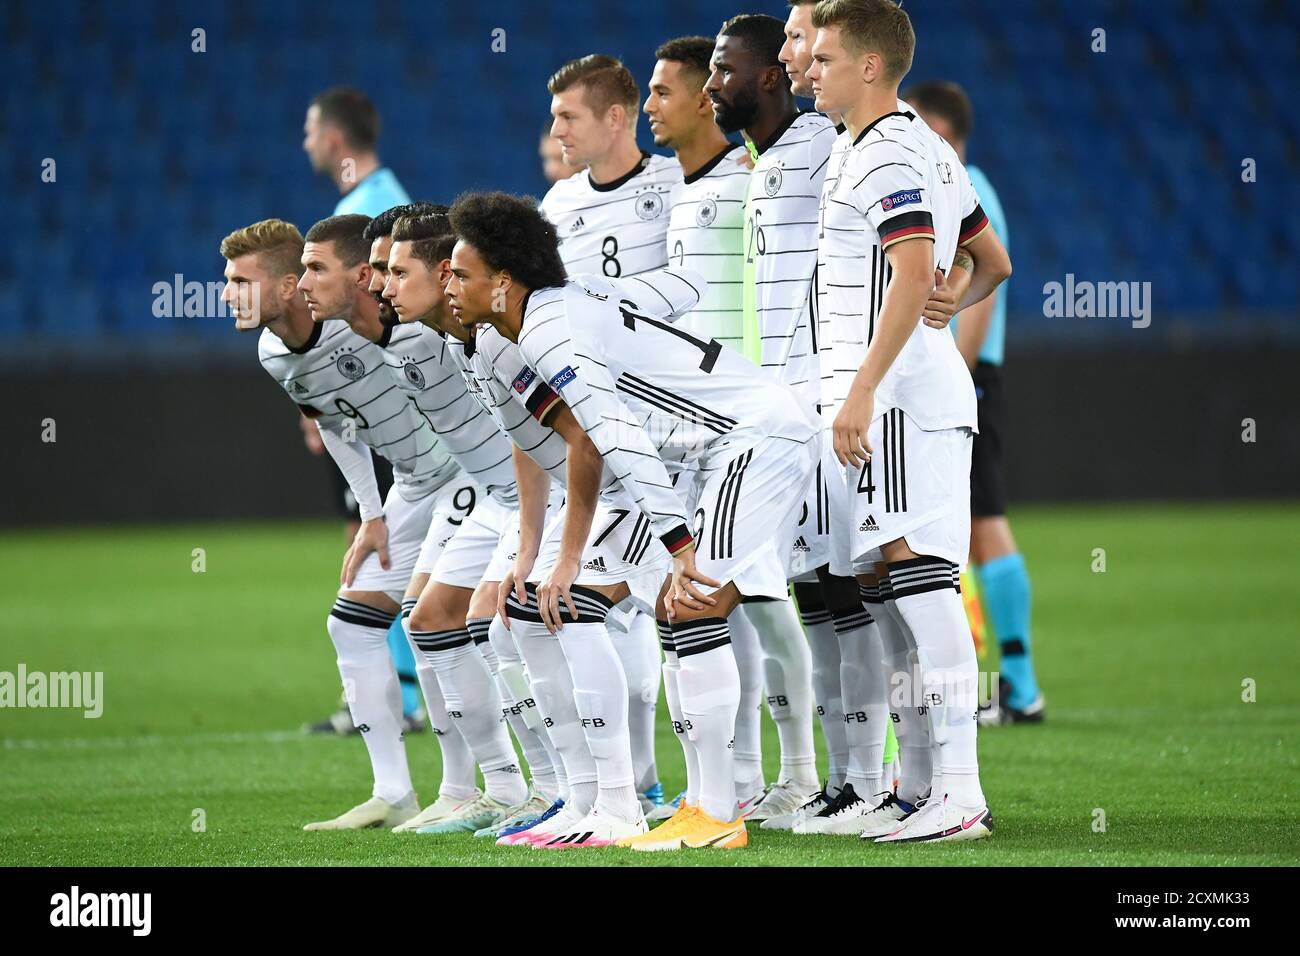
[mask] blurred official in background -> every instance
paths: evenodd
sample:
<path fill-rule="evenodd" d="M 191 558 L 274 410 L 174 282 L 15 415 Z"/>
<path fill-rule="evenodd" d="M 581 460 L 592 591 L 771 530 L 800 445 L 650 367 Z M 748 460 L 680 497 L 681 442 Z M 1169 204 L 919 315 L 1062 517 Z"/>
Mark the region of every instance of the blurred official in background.
<path fill-rule="evenodd" d="M 329 177 L 341 194 L 333 215 L 358 214 L 373 217 L 390 208 L 411 201 L 393 172 L 382 164 L 376 151 L 382 120 L 372 101 L 361 91 L 346 87 L 334 87 L 315 96 L 309 105 L 305 118 L 303 147 L 315 172 Z M 401 683 L 405 731 L 421 731 L 425 725 L 413 655 L 398 622 L 387 635 Z M 326 465 L 334 491 L 334 498 L 347 521 L 346 536 L 350 543 L 360 525 L 358 506 L 341 473 L 327 460 Z M 332 715 L 310 726 L 312 732 L 355 733 L 355 729 L 347 706 L 341 706 Z M 324 456 L 325 449 L 317 429 L 303 416 L 299 421 L 305 443 L 313 455 Z M 380 456 L 374 458 L 380 494 L 386 496 L 392 480 L 390 467 Z"/>
<path fill-rule="evenodd" d="M 984 720 L 1007 723 L 1043 721 L 1045 710 L 1032 662 L 1030 633 L 1031 587 L 1023 556 L 1018 552 L 1006 515 L 1006 490 L 1003 472 L 1004 398 L 1001 376 L 1006 322 L 1006 288 L 999 289 L 955 318 L 951 324 L 960 351 L 972 373 L 976 391 L 979 429 L 972 448 L 971 500 L 972 514 L 970 565 L 999 644 L 1001 659 L 1000 706 L 981 714 Z M 965 91 L 955 83 L 927 82 L 905 91 L 902 98 L 915 107 L 929 126 L 952 145 L 960 160 L 966 164 L 966 145 L 973 127 L 973 107 Z M 990 181 L 978 167 L 967 164 L 969 176 L 993 228 L 1009 249 L 1009 240 L 1004 213 Z"/>

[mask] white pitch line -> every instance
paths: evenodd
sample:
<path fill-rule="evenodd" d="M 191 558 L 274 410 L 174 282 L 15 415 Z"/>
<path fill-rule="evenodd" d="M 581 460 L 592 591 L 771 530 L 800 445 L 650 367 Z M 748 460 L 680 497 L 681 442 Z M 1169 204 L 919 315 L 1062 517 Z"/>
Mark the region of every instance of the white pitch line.
<path fill-rule="evenodd" d="M 130 737 L 86 737 L 41 739 L 25 738 L 5 738 L 0 741 L 0 748 L 7 750 L 36 750 L 125 749 L 175 744 L 209 744 L 282 743 L 309 740 L 309 735 L 296 731 L 265 731 L 179 735 L 142 735 Z"/>

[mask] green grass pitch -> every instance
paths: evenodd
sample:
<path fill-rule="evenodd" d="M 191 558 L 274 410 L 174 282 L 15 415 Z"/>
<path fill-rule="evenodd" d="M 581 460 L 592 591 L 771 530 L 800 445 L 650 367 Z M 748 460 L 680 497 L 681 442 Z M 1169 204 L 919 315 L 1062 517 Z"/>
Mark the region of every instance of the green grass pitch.
<path fill-rule="evenodd" d="M 105 711 L 98 720 L 68 710 L 0 709 L 0 861 L 10 865 L 875 865 L 880 864 L 1257 865 L 1300 863 L 1300 592 L 1294 584 L 1300 508 L 1296 503 L 1019 510 L 1013 522 L 1034 580 L 1036 659 L 1049 704 L 1046 725 L 981 730 L 981 766 L 998 830 L 990 841 L 958 845 L 880 848 L 851 838 L 795 836 L 752 828 L 746 851 L 644 855 L 614 850 L 549 853 L 497 846 L 471 838 L 301 832 L 302 823 L 336 814 L 369 796 L 369 769 L 360 740 L 307 738 L 297 728 L 334 704 L 338 680 L 324 623 L 337 578 L 342 529 L 330 523 L 8 533 L 0 536 L 0 671 L 103 671 Z M 418 793 L 431 800 L 439 778 L 436 742 L 423 734 L 407 740 Z M 665 728 L 658 739 L 660 776 L 670 794 L 683 782 L 680 750 Z M 776 770 L 777 742 L 769 720 L 764 742 L 769 780 Z M 204 548 L 206 571 L 192 571 L 195 548 Z M 1105 573 L 1092 570 L 1098 548 L 1105 550 Z M 1255 702 L 1242 701 L 1245 680 L 1254 681 Z M 207 826 L 195 833 L 196 810 Z"/>

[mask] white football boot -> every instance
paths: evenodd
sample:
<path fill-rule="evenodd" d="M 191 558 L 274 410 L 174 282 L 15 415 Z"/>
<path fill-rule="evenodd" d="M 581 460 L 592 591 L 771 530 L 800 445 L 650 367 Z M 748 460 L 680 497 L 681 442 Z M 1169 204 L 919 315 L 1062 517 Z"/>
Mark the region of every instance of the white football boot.
<path fill-rule="evenodd" d="M 450 814 L 441 819 L 420 827 L 415 832 L 424 835 L 434 835 L 466 832 L 471 833 L 500 821 L 512 808 L 486 794 L 482 794 L 476 798 L 464 803 Z"/>
<path fill-rule="evenodd" d="M 823 787 L 792 813 L 763 820 L 760 824 L 760 829 L 783 830 L 792 830 L 795 824 L 817 814 L 830 804 L 832 799 L 828 795 Z"/>
<path fill-rule="evenodd" d="M 756 821 L 767 821 L 774 818 L 792 815 L 808 802 L 815 795 L 816 787 L 811 788 L 785 779 L 773 785 L 747 818 Z"/>
<path fill-rule="evenodd" d="M 418 801 L 413 791 L 395 806 L 377 797 L 373 797 L 334 819 L 306 824 L 303 829 L 307 831 L 332 830 L 355 830 L 371 828 L 394 828 L 415 816 L 419 811 Z"/>
<path fill-rule="evenodd" d="M 534 849 L 553 850 L 611 846 L 621 840 L 627 839 L 649 832 L 644 816 L 638 809 L 637 820 L 630 823 L 612 816 L 602 815 L 595 808 L 583 818 L 548 840 L 535 839 L 531 842 Z"/>
<path fill-rule="evenodd" d="M 864 817 L 860 835 L 861 839 L 870 841 L 897 830 L 902 822 L 916 812 L 919 808 L 908 809 L 906 804 L 901 803 L 894 793 L 886 791 L 876 795 L 877 805 Z"/>
<path fill-rule="evenodd" d="M 513 806 L 502 819 L 496 823 L 486 827 L 481 828 L 473 833 L 477 837 L 498 836 L 502 830 L 536 818 L 545 812 L 552 803 L 537 793 L 531 793 L 523 803 Z"/>
<path fill-rule="evenodd" d="M 874 808 L 874 804 L 858 796 L 852 785 L 846 784 L 834 801 L 817 814 L 803 819 L 792 827 L 794 833 L 802 835 L 822 834 L 841 835 L 855 835 L 860 834 L 864 819 Z"/>
<path fill-rule="evenodd" d="M 932 799 L 923 807 L 900 823 L 896 830 L 875 839 L 877 843 L 934 842 L 955 842 L 981 839 L 991 835 L 993 828 L 993 820 L 987 805 L 973 806 L 962 806 L 955 803 L 945 794 L 942 799 Z"/>
<path fill-rule="evenodd" d="M 423 826 L 437 822 L 448 816 L 460 807 L 482 795 L 480 791 L 476 790 L 469 797 L 458 797 L 440 796 L 436 801 L 402 824 L 393 828 L 393 833 L 411 833 Z"/>

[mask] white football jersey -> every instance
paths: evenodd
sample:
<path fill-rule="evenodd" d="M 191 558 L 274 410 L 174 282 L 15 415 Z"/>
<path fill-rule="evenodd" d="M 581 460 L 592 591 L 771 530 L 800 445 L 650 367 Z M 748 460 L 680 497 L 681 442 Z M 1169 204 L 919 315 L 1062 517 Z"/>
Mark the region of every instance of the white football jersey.
<path fill-rule="evenodd" d="M 487 325 L 478 328 L 475 336 L 466 344 L 448 336 L 448 348 L 462 368 L 468 390 L 490 413 L 502 433 L 562 485 L 565 479 L 566 447 L 561 436 L 534 418 L 528 403 L 544 408 L 558 399 L 524 362 L 516 346 Z"/>
<path fill-rule="evenodd" d="M 440 442 L 468 476 L 496 500 L 508 507 L 515 507 L 518 501 L 510 442 L 501 432 L 490 414 L 469 392 L 460 366 L 449 353 L 446 338 L 433 328 L 417 322 L 386 326 L 378 343 L 396 379 L 437 434 Z"/>
<path fill-rule="evenodd" d="M 348 421 L 354 422 L 356 441 L 391 462 L 394 484 L 405 501 L 416 501 L 441 487 L 461 472 L 458 466 L 438 440 L 428 421 L 422 416 L 392 376 L 379 346 L 354 333 L 345 321 L 336 319 L 315 323 L 310 340 L 300 349 L 290 349 L 277 335 L 265 328 L 259 340 L 259 361 L 308 418 L 315 420 L 322 429 L 344 429 Z"/>
<path fill-rule="evenodd" d="M 684 270 L 670 269 L 618 280 L 588 274 L 572 278 L 563 286 L 531 291 L 525 304 L 519 347 L 524 359 L 563 399 L 603 455 L 607 466 L 648 519 L 670 553 L 679 549 L 686 523 L 683 503 L 675 492 L 667 468 L 712 471 L 733 465 L 737 457 L 769 437 L 803 445 L 814 438 L 817 428 L 790 389 L 763 376 L 753 364 L 715 339 L 703 340 L 676 326 L 673 321 L 700 301 L 704 280 Z"/>
<path fill-rule="evenodd" d="M 556 407 L 563 404 L 561 399 L 525 360 L 517 344 L 508 340 L 490 325 L 481 325 L 473 341 L 473 348 L 463 344 L 462 350 L 481 395 L 491 403 L 513 442 L 547 472 L 556 486 L 562 490 L 567 484 L 567 449 L 563 438 L 546 423 Z M 600 480 L 600 494 L 603 502 L 622 501 L 623 490 L 615 474 L 606 465 Z"/>
<path fill-rule="evenodd" d="M 679 319 L 679 325 L 704 338 L 716 338 L 726 346 L 739 351 L 743 349 L 743 328 L 741 303 L 744 263 L 743 233 L 745 196 L 750 172 L 747 163 L 741 162 L 746 156 L 746 148 L 740 145 L 730 145 L 714 158 L 673 188 L 667 239 L 668 264 L 675 268 L 692 270 L 709 283 L 698 306 Z"/>
<path fill-rule="evenodd" d="M 971 241 L 989 226 L 967 173 L 950 146 L 900 100 L 896 112 L 884 115 L 854 139 L 846 133 L 838 139 L 822 192 L 818 296 L 831 346 L 822 356 L 823 420 L 829 425 L 841 407 L 866 354 L 892 273 L 885 253 L 891 245 L 919 236 L 933 239 L 934 267 L 948 272 L 958 245 Z M 976 426 L 976 401 L 971 377 L 949 330 L 926 327 L 918 314 L 911 336 L 876 390 L 874 416 L 899 407 L 926 430 Z"/>
<path fill-rule="evenodd" d="M 681 182 L 681 170 L 676 158 L 644 153 L 641 162 L 622 179 L 595 186 L 587 170 L 553 184 L 538 208 L 555 227 L 559 240 L 559 252 L 569 275 L 591 272 L 611 277 L 628 276 L 663 267 L 668 263 L 665 242 L 672 186 Z"/>
<path fill-rule="evenodd" d="M 744 224 L 745 262 L 743 303 L 746 329 L 745 355 L 798 392 L 810 414 L 815 414 L 820 397 L 814 289 L 814 275 L 817 265 L 817 213 L 827 161 L 836 137 L 836 127 L 825 115 L 814 112 L 801 112 L 763 144 L 755 144 L 758 156 L 749 181 Z"/>

